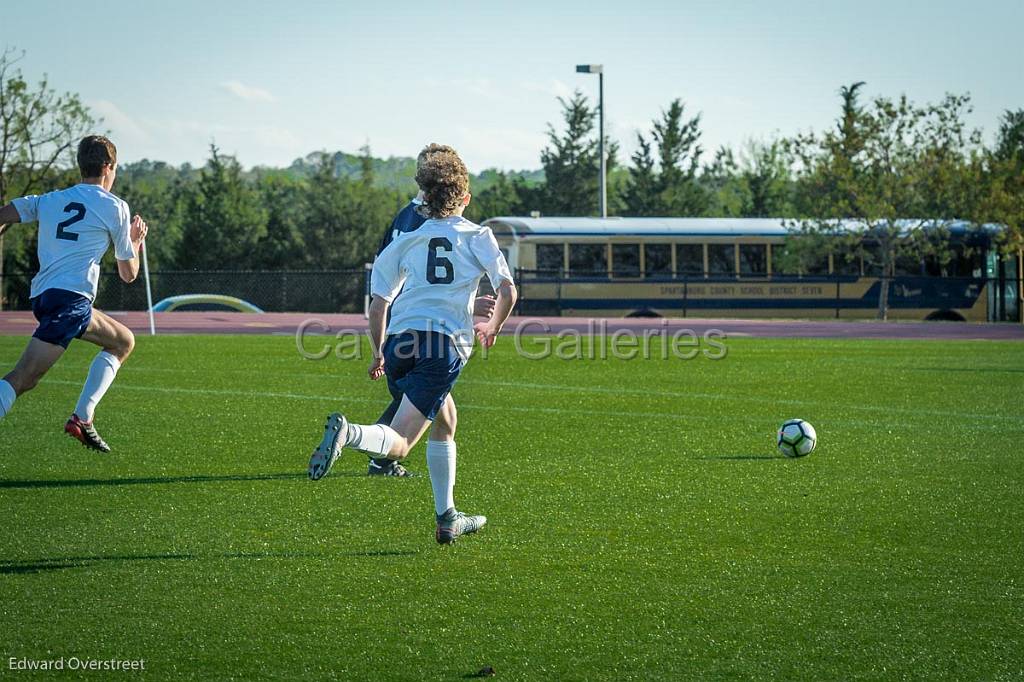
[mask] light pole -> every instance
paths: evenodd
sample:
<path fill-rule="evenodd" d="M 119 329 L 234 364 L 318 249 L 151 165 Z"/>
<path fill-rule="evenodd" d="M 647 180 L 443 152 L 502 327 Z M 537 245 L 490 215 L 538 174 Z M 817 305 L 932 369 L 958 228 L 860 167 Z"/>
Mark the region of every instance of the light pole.
<path fill-rule="evenodd" d="M 601 218 L 607 218 L 606 167 L 604 144 L 604 118 L 603 95 L 603 65 L 599 64 L 576 65 L 576 73 L 596 73 L 599 77 L 599 147 L 600 167 L 599 186 L 600 190 L 599 199 L 599 207 Z"/>

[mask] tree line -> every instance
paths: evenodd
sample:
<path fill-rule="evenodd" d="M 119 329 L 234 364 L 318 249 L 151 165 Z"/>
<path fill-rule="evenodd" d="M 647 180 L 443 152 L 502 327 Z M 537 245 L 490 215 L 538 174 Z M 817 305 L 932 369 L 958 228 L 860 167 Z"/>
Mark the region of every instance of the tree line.
<path fill-rule="evenodd" d="M 791 219 L 795 234 L 780 264 L 796 272 L 827 251 L 840 258 L 876 258 L 887 276 L 900 255 L 935 250 L 919 224 L 896 223 L 897 219 L 965 220 L 1005 225 L 1001 243 L 1007 251 L 1024 247 L 1024 109 L 1005 112 L 990 145 L 965 123 L 971 104 L 967 95 L 949 95 L 938 103 L 919 105 L 903 97 L 862 101 L 862 82 L 839 89 L 835 125 L 821 132 L 749 141 L 737 149 L 722 147 L 708 154 L 702 144 L 701 115 L 676 98 L 635 137 L 635 150 L 624 164 L 618 142 L 606 139 L 609 215 L 644 216 L 773 217 Z M 211 144 L 209 158 L 201 169 L 148 160 L 120 165 L 116 190 L 151 225 L 150 262 L 155 269 L 318 269 L 356 267 L 372 259 L 385 228 L 416 189 L 410 177 L 404 186 L 375 178 L 376 161 L 365 147 L 353 172 L 340 172 L 334 154 L 321 153 L 287 169 L 245 168 Z M 18 55 L 9 50 L 0 55 L 0 203 L 22 194 L 51 190 L 77 181 L 72 151 L 78 138 L 101 125 L 75 94 L 58 94 L 45 82 L 28 84 L 16 68 Z M 599 166 L 596 107 L 579 91 L 562 100 L 562 121 L 548 126 L 548 142 L 540 155 L 541 175 L 489 170 L 474 179 L 467 217 L 477 222 L 496 215 L 596 215 Z M 0 240 L 0 267 L 10 272 L 34 269 L 35 231 L 16 229 Z M 850 233 L 837 230 L 836 219 L 853 219 L 860 228 Z M 864 254 L 865 234 L 883 246 Z"/>

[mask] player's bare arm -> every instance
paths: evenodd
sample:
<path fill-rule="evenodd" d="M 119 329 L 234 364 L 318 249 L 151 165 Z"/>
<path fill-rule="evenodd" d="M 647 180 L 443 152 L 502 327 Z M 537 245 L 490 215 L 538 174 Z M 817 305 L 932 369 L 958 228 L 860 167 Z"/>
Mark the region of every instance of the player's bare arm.
<path fill-rule="evenodd" d="M 140 254 L 143 242 L 148 232 L 148 227 L 146 223 L 137 213 L 133 218 L 131 225 L 130 237 L 135 256 L 129 260 L 118 260 L 117 263 L 119 275 L 125 283 L 132 283 L 138 277 L 140 266 Z"/>
<path fill-rule="evenodd" d="M 371 300 L 368 313 L 369 317 L 369 331 L 371 342 L 372 361 L 368 371 L 371 380 L 379 380 L 384 374 L 384 361 L 382 348 L 385 332 L 389 302 L 379 296 L 373 296 Z"/>
<path fill-rule="evenodd" d="M 6 230 L 13 224 L 21 222 L 20 217 L 14 205 L 10 203 L 0 208 L 0 235 L 3 235 Z"/>
<path fill-rule="evenodd" d="M 498 288 L 496 301 L 494 307 L 493 315 L 487 322 L 480 322 L 474 325 L 474 329 L 481 344 L 486 348 L 492 347 L 497 337 L 511 313 L 518 297 L 517 289 L 511 281 L 505 280 Z"/>
<path fill-rule="evenodd" d="M 488 295 L 477 297 L 474 301 L 474 317 L 480 317 L 485 319 L 489 319 L 492 317 L 496 301 L 495 297 Z"/>

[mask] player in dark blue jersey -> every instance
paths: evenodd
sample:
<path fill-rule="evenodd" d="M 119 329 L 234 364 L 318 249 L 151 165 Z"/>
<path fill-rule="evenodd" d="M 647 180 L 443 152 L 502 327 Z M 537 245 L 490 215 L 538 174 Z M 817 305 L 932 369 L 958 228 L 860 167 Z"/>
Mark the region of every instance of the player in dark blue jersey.
<path fill-rule="evenodd" d="M 422 189 L 395 217 L 382 238 L 377 254 L 378 255 L 400 234 L 412 232 L 418 229 L 428 218 L 420 208 L 424 202 Z M 405 477 L 412 475 L 398 461 L 386 458 L 370 458 L 368 474 L 373 475 Z M 490 320 L 496 300 L 490 296 L 483 296 L 476 299 L 474 307 L 474 316 Z M 429 155 L 436 152 L 455 152 L 452 148 L 446 145 L 430 144 L 421 151 L 417 158 L 418 169 Z M 383 424 L 390 424 L 400 405 L 400 400 L 394 400 L 376 422 Z"/>
<path fill-rule="evenodd" d="M 419 210 L 423 203 L 422 191 L 396 215 L 382 239 L 377 253 L 378 257 L 384 250 L 399 234 L 412 232 L 419 228 L 427 219 Z"/>

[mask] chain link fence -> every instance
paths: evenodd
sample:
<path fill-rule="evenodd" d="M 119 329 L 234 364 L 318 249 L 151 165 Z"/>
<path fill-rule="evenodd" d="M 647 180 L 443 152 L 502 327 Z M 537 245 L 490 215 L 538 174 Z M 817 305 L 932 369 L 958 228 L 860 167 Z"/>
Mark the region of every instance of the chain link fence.
<path fill-rule="evenodd" d="M 150 274 L 154 304 L 167 297 L 189 294 L 214 294 L 232 296 L 245 300 L 268 312 L 357 313 L 363 312 L 368 270 L 354 269 L 315 271 L 155 271 Z M 138 311 L 147 309 L 145 285 L 141 277 L 130 285 L 122 282 L 116 272 L 101 273 L 96 308 L 120 311 Z M 0 279 L 0 296 L 4 310 L 27 310 L 31 308 L 29 296 L 32 273 L 5 273 Z"/>
<path fill-rule="evenodd" d="M 879 279 L 833 276 L 796 278 L 780 276 L 758 282 L 733 278 L 665 277 L 634 279 L 565 276 L 557 272 L 518 270 L 516 276 L 521 298 L 515 313 L 530 315 L 561 315 L 608 309 L 643 312 L 653 309 L 669 315 L 699 315 L 702 309 L 742 312 L 764 307 L 792 311 L 782 316 L 799 316 L 808 308 L 834 310 L 834 317 L 849 316 L 859 310 L 869 317 L 877 304 Z M 171 296 L 190 294 L 214 294 L 238 297 L 268 312 L 363 313 L 368 292 L 368 268 L 317 271 L 156 271 L 151 273 L 154 303 Z M 1021 321 L 1021 281 L 999 278 L 899 277 L 890 281 L 890 305 L 894 311 L 902 308 L 923 309 L 940 313 L 982 307 L 981 319 L 996 321 Z M 120 311 L 147 310 L 145 286 L 141 279 L 130 285 L 123 283 L 115 272 L 102 272 L 96 306 L 101 309 Z M 4 310 L 29 310 L 30 273 L 5 273 L 0 279 L 0 296 Z M 480 293 L 491 293 L 484 277 Z"/>

